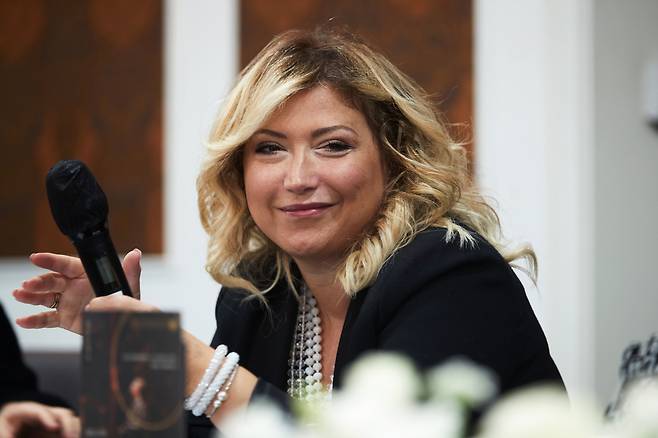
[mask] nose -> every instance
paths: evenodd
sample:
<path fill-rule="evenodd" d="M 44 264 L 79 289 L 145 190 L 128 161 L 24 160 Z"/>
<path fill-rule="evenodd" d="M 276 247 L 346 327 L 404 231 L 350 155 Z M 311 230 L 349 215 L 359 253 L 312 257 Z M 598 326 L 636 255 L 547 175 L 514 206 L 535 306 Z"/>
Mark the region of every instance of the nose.
<path fill-rule="evenodd" d="M 319 180 L 315 164 L 312 159 L 308 155 L 306 151 L 305 152 L 293 153 L 288 160 L 284 182 L 284 189 L 296 194 L 301 194 L 316 188 Z"/>

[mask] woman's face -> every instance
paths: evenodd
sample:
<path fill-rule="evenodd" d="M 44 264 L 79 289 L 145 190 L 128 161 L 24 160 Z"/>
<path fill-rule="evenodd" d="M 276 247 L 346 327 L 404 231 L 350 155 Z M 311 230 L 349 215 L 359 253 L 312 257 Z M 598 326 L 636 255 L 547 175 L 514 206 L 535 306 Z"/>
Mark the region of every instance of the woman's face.
<path fill-rule="evenodd" d="M 245 190 L 249 210 L 256 224 L 265 235 L 298 262 L 324 263 L 335 264 L 344 256 L 345 252 L 377 215 L 383 199 L 386 174 L 378 146 L 363 114 L 346 104 L 340 94 L 325 86 L 317 86 L 294 96 L 272 115 L 245 145 L 243 162 Z"/>

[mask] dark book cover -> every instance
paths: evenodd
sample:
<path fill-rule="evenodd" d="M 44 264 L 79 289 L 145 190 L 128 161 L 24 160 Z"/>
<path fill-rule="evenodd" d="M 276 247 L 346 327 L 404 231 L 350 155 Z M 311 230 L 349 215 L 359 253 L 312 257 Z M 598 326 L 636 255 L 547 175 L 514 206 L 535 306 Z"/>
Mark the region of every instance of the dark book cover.
<path fill-rule="evenodd" d="M 183 402 L 184 398 L 184 359 L 180 333 L 179 315 L 174 313 L 125 313 L 87 312 L 84 316 L 84 337 L 82 355 L 82 389 L 80 410 L 83 437 L 183 437 L 185 429 Z"/>

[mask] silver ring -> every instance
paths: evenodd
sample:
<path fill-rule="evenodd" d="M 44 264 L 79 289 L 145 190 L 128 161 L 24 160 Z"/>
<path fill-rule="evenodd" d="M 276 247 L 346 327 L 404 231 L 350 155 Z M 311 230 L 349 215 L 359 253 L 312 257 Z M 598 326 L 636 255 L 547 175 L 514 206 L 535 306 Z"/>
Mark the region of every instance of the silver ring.
<path fill-rule="evenodd" d="M 57 309 L 60 301 L 61 293 L 55 293 L 54 296 L 52 304 L 48 307 L 55 309 Z"/>

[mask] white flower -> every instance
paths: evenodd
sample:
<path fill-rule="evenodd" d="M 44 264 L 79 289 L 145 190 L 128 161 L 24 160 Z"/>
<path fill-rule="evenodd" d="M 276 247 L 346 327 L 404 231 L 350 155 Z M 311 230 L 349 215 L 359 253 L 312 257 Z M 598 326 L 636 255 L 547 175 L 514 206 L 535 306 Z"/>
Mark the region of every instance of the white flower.
<path fill-rule="evenodd" d="M 589 402 L 574 401 L 570 403 L 565 393 L 560 389 L 552 387 L 536 387 L 522 390 L 496 404 L 484 418 L 480 438 L 559 438 L 563 437 L 576 438 L 590 438 L 600 436 L 601 429 L 600 414 Z"/>
<path fill-rule="evenodd" d="M 264 437 L 273 438 L 290 438 L 296 436 L 294 427 L 276 405 L 261 400 L 252 403 L 246 408 L 238 411 L 230 415 L 221 427 L 222 434 L 227 437 L 234 438 L 260 438 Z"/>
<path fill-rule="evenodd" d="M 630 389 L 623 403 L 621 413 L 621 419 L 619 423 L 619 428 L 626 436 L 635 438 L 658 437 L 658 379 L 645 379 L 637 382 Z"/>
<path fill-rule="evenodd" d="M 416 401 L 421 389 L 421 382 L 413 365 L 407 358 L 389 353 L 371 353 L 360 360 L 352 366 L 346 375 L 343 392 L 354 398 L 363 399 L 363 403 L 374 403 L 381 407 L 407 405 Z"/>
<path fill-rule="evenodd" d="M 330 403 L 318 404 L 311 408 L 304 409 L 305 416 L 311 423 L 311 428 L 319 438 L 398 438 L 402 437 L 425 438 L 458 438 L 461 430 L 462 422 L 461 412 L 453 405 L 449 403 L 422 404 L 417 400 L 421 390 L 421 381 L 411 362 L 402 356 L 385 353 L 373 353 L 358 361 L 347 373 L 343 390 L 334 392 Z"/>
<path fill-rule="evenodd" d="M 361 397 L 356 397 L 348 393 L 336 394 L 334 398 L 316 418 L 312 428 L 319 438 L 398 438 L 402 437 L 417 438 L 457 438 L 461 436 L 462 422 L 461 411 L 456 406 L 449 403 L 441 404 L 420 404 L 412 403 L 405 405 L 382 405 L 375 399 L 368 401 Z"/>
<path fill-rule="evenodd" d="M 387 421 L 390 417 L 390 413 L 386 406 L 380 406 L 375 398 L 371 399 L 344 392 L 342 393 L 335 393 L 330 404 L 326 405 L 322 410 L 318 412 L 313 428 L 321 438 L 365 438 L 376 437 L 383 432 L 385 433 L 389 426 Z M 380 435 L 384 438 L 388 435 Z"/>
<path fill-rule="evenodd" d="M 413 437 L 457 438 L 462 436 L 465 421 L 463 410 L 457 404 L 450 402 L 433 402 L 420 405 L 416 409 L 413 418 L 410 418 L 411 423 L 407 424 L 407 433 L 402 436 Z"/>
<path fill-rule="evenodd" d="M 484 402 L 495 394 L 496 388 L 492 374 L 482 368 L 464 360 L 454 360 L 430 372 L 427 381 L 434 392 L 429 400 L 420 401 L 421 381 L 410 361 L 400 356 L 379 353 L 372 354 L 357 362 L 347 374 L 344 389 L 333 393 L 331 401 L 323 400 L 314 403 L 296 405 L 300 421 L 295 424 L 274 405 L 262 401 L 253 403 L 246 409 L 229 417 L 221 428 L 224 436 L 235 438 L 463 438 L 465 417 L 465 404 L 475 405 Z M 562 389 L 544 386 L 525 389 L 512 394 L 493 406 L 482 421 L 478 438 L 658 438 L 658 381 L 630 390 L 622 406 L 620 422 L 604 426 L 601 411 L 588 401 L 575 398 L 570 402 Z"/>
<path fill-rule="evenodd" d="M 433 397 L 438 398 L 455 399 L 463 402 L 468 406 L 477 406 L 487 401 L 493 397 L 497 390 L 497 386 L 495 377 L 489 370 L 466 359 L 460 358 L 455 358 L 432 370 L 428 375 L 428 383 Z"/>

